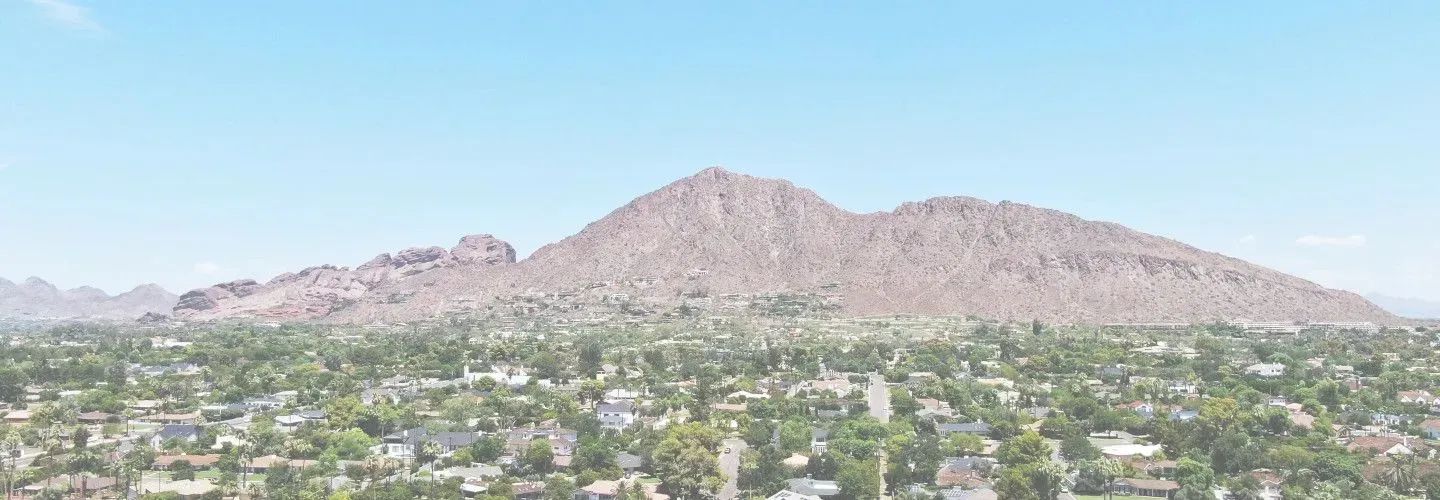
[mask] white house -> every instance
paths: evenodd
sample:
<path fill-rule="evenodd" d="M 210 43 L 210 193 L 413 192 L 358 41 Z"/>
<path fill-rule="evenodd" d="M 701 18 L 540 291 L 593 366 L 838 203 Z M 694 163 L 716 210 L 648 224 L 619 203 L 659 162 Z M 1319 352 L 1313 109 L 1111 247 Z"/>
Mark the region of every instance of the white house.
<path fill-rule="evenodd" d="M 621 430 L 629 427 L 634 424 L 635 418 L 634 402 L 627 401 L 609 402 L 601 402 L 597 407 L 597 415 L 603 428 L 617 430 Z"/>
<path fill-rule="evenodd" d="M 1258 363 L 1248 366 L 1245 370 L 1247 375 L 1254 375 L 1267 378 L 1284 376 L 1285 370 L 1285 365 L 1277 363 Z"/>

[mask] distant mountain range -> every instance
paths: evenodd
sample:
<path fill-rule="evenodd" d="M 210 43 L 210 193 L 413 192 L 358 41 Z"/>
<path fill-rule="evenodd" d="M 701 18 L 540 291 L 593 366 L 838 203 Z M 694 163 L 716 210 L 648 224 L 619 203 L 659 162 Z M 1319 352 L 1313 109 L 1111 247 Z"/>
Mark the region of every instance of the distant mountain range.
<path fill-rule="evenodd" d="M 356 322 L 414 320 L 455 312 L 483 311 L 539 294 L 595 301 L 613 298 L 652 306 L 709 298 L 720 304 L 728 294 L 813 293 L 840 303 L 838 314 L 973 314 L 988 318 L 1087 323 L 1149 321 L 1286 320 L 1398 322 L 1398 318 L 1352 292 L 1327 289 L 1306 280 L 1111 223 L 1090 221 L 1061 212 L 1010 202 L 994 203 L 967 197 L 945 197 L 904 204 L 889 212 L 850 213 L 787 181 L 757 178 L 712 167 L 636 199 L 576 233 L 517 262 L 512 246 L 489 235 L 467 237 L 451 250 L 435 247 L 384 254 L 356 268 L 320 266 L 282 275 L 264 283 L 245 279 L 185 293 L 174 310 L 176 317 L 194 319 L 254 318 Z"/>
<path fill-rule="evenodd" d="M 169 314 L 177 302 L 178 296 L 154 284 L 141 285 L 130 291 L 113 296 L 93 287 L 81 287 L 63 291 L 41 279 L 32 277 L 19 284 L 0 278 L 0 318 L 46 319 L 53 318 L 74 318 L 120 320 L 135 320 L 148 313 Z"/>
<path fill-rule="evenodd" d="M 1364 296 L 1370 301 L 1395 314 L 1409 318 L 1424 319 L 1440 319 L 1440 302 L 1414 298 L 1407 298 L 1395 297 L 1374 293 Z"/>

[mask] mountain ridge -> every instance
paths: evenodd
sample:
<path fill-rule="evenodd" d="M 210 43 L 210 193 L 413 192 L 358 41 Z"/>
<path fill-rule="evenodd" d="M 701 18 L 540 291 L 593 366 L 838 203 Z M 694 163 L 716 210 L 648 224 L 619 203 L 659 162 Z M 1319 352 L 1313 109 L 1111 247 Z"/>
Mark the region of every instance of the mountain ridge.
<path fill-rule="evenodd" d="M 1006 201 L 996 203 L 958 195 L 902 203 L 889 212 L 854 213 L 833 205 L 814 192 L 781 179 L 765 179 L 711 167 L 640 196 L 560 240 L 543 246 L 523 260 L 477 265 L 465 262 L 425 270 L 403 279 L 383 282 L 320 313 L 297 318 L 353 322 L 419 319 L 448 313 L 489 310 L 517 296 L 560 292 L 592 301 L 618 296 L 659 307 L 673 306 L 690 298 L 775 292 L 814 293 L 823 289 L 839 303 L 839 314 L 973 314 L 995 318 L 1073 322 L 1178 321 L 1250 319 L 1395 321 L 1394 317 L 1355 294 L 1334 290 L 1237 259 L 1108 222 L 1090 221 L 1061 211 Z M 176 308 L 177 315 L 208 319 L 224 317 Z"/>
<path fill-rule="evenodd" d="M 153 283 L 138 285 L 130 290 L 112 296 L 100 289 L 89 286 L 84 286 L 63 290 L 40 278 L 32 276 L 18 284 L 0 277 L 0 317 L 38 319 L 42 318 L 128 320 L 133 320 L 149 313 L 170 313 L 178 300 L 178 296 Z"/>

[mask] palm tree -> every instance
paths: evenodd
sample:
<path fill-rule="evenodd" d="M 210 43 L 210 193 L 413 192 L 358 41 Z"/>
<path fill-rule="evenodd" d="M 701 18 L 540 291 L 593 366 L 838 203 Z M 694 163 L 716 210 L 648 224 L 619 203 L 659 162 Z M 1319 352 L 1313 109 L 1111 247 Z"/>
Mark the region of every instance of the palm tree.
<path fill-rule="evenodd" d="M 1113 486 L 1115 479 L 1124 473 L 1124 467 L 1119 461 L 1112 459 L 1107 458 L 1099 460 L 1100 469 L 1106 477 L 1106 484 L 1105 493 L 1107 499 L 1113 499 Z"/>
<path fill-rule="evenodd" d="M 1413 455 L 1398 455 L 1392 457 L 1383 473 L 1383 478 L 1388 486 L 1393 490 L 1399 493 L 1408 493 L 1414 489 L 1418 473 L 1418 461 Z"/>
<path fill-rule="evenodd" d="M 439 443 L 431 440 L 424 440 L 420 445 L 417 455 L 417 462 L 424 462 L 428 463 L 431 493 L 432 499 L 434 496 L 434 476 L 436 463 L 439 456 L 444 450 Z"/>
<path fill-rule="evenodd" d="M 2 441 L 0 441 L 0 451 L 3 451 L 4 455 L 0 455 L 0 469 L 4 469 L 5 473 L 6 485 L 5 492 L 6 498 L 10 498 L 12 494 L 13 480 L 13 476 L 15 472 L 15 459 L 13 454 L 17 450 L 21 449 L 22 442 L 18 433 L 7 433 Z M 5 459 L 9 459 L 9 467 L 5 466 Z"/>
<path fill-rule="evenodd" d="M 254 452 L 252 445 L 243 441 L 234 451 L 240 463 L 241 480 L 239 484 L 243 490 L 248 484 L 249 461 L 251 460 Z"/>

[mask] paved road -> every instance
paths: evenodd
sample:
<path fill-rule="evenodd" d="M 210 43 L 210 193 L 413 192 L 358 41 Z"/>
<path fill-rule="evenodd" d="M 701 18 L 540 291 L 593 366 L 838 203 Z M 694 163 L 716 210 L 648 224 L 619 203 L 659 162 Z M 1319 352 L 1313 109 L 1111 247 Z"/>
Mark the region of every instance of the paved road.
<path fill-rule="evenodd" d="M 869 380 L 868 400 L 870 415 L 881 422 L 888 422 L 890 414 L 889 393 L 883 375 L 877 374 L 871 374 Z"/>
<path fill-rule="evenodd" d="M 730 500 L 738 497 L 738 488 L 737 484 L 741 453 L 746 449 L 747 445 L 744 440 L 737 438 L 730 438 L 722 441 L 723 448 L 718 458 L 721 471 L 728 480 L 717 497 L 721 500 Z M 725 452 L 728 448 L 729 452 Z"/>

